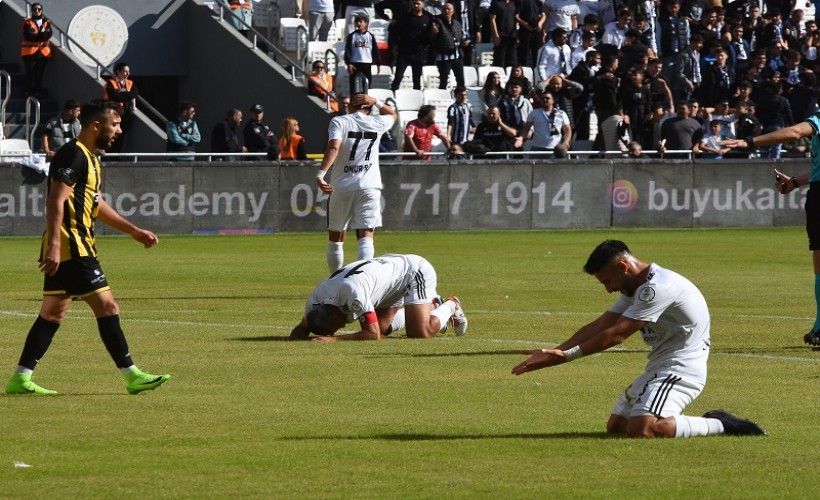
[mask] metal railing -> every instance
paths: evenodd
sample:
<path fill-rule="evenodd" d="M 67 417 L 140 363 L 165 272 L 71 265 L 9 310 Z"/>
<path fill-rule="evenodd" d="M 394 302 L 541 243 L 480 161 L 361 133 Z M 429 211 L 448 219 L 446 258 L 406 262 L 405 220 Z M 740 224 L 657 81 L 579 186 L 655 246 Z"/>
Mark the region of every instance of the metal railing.
<path fill-rule="evenodd" d="M 11 76 L 6 70 L 0 70 L 0 126 L 5 126 L 6 122 L 6 108 L 11 96 Z M 0 136 L 3 135 L 0 129 Z"/>
<path fill-rule="evenodd" d="M 265 152 L 253 153 L 241 153 L 211 152 L 198 153 L 178 152 L 157 152 L 153 153 L 108 153 L 101 157 L 135 163 L 141 160 L 153 159 L 174 161 L 176 163 L 184 163 L 192 160 L 171 160 L 180 157 L 192 157 L 196 160 L 205 161 L 217 161 L 222 158 L 230 157 L 236 160 L 265 159 L 269 156 Z M 484 155 L 466 155 L 475 158 L 491 160 L 524 160 L 536 157 L 553 155 L 553 151 L 502 151 L 498 152 L 489 152 Z M 615 151 L 585 150 L 574 151 L 570 150 L 566 159 L 570 160 L 607 158 L 615 160 L 635 160 L 628 157 L 620 150 Z M 652 155 L 654 160 L 663 159 L 664 155 L 674 154 L 687 155 L 688 160 L 694 160 L 694 153 L 690 150 L 668 150 L 663 153 L 655 150 L 643 150 L 645 154 Z M 379 158 L 410 158 L 417 156 L 415 152 L 390 151 L 378 153 Z M 423 153 L 425 156 L 436 157 L 443 157 L 449 155 L 450 151 L 432 151 Z M 321 155 L 310 155 L 314 157 L 303 161 L 321 161 Z M 661 155 L 658 159 L 655 155 Z"/>
<path fill-rule="evenodd" d="M 258 49 L 258 42 L 260 38 L 268 47 L 274 51 L 275 55 L 271 58 L 273 62 L 279 63 L 278 58 L 281 57 L 290 67 L 291 80 L 297 80 L 297 73 L 299 74 L 303 85 L 307 88 L 309 77 L 309 73 L 302 68 L 303 63 L 298 63 L 292 60 L 269 39 L 270 35 L 270 23 L 268 26 L 268 39 L 255 28 L 249 24 L 245 22 L 242 18 L 220 3 L 217 3 L 218 8 L 218 19 L 222 22 L 225 18 L 226 13 L 239 23 L 252 34 L 251 43 L 253 49 Z M 297 26 L 297 42 L 296 49 L 297 60 L 302 61 L 307 54 L 307 45 L 302 43 L 302 38 L 301 34 L 304 33 L 306 41 L 308 32 L 304 26 Z M 331 91 L 324 86 L 316 84 L 323 90 L 327 93 Z M 268 9 L 270 10 L 273 3 L 270 3 Z M 334 96 L 333 99 L 338 101 Z"/>
<path fill-rule="evenodd" d="M 30 96 L 26 99 L 25 110 L 25 139 L 31 149 L 34 150 L 34 133 L 40 125 L 41 108 L 39 100 L 36 97 Z M 32 106 L 33 108 L 34 122 L 31 124 Z"/>
<path fill-rule="evenodd" d="M 78 49 L 95 64 L 95 68 L 96 78 L 104 83 L 104 75 L 116 76 L 114 70 L 101 62 L 81 44 L 75 40 L 64 30 L 52 21 L 52 29 L 58 33 L 58 42 L 57 46 L 67 51 L 71 51 L 67 43 Z M 152 120 L 164 127 L 168 120 L 164 115 L 157 110 L 143 97 L 138 95 L 137 99 L 140 109 L 147 111 Z M 27 16 L 31 17 L 31 8 L 32 2 L 25 0 Z"/>

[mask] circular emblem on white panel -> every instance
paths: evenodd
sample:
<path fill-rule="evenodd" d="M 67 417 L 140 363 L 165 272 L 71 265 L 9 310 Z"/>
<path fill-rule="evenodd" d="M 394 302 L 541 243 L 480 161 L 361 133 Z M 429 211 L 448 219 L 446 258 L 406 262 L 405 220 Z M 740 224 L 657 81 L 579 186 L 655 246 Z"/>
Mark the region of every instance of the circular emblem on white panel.
<path fill-rule="evenodd" d="M 106 6 L 100 5 L 93 5 L 82 9 L 74 16 L 69 25 L 68 34 L 82 49 L 69 41 L 70 51 L 85 64 L 93 67 L 97 65 L 89 54 L 103 64 L 107 66 L 113 62 L 124 52 L 128 38 L 128 27 L 121 15 L 114 10 Z"/>

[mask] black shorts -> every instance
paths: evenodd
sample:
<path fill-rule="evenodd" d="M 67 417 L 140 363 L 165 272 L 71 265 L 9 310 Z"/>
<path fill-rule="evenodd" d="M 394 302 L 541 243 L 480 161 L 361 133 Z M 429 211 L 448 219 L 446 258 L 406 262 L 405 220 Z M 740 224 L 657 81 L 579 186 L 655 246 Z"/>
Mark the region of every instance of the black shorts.
<path fill-rule="evenodd" d="M 107 291 L 110 287 L 97 259 L 92 257 L 87 257 L 61 262 L 55 275 L 51 276 L 46 275 L 44 278 L 43 295 L 63 295 L 67 294 L 72 297 L 85 297 Z"/>

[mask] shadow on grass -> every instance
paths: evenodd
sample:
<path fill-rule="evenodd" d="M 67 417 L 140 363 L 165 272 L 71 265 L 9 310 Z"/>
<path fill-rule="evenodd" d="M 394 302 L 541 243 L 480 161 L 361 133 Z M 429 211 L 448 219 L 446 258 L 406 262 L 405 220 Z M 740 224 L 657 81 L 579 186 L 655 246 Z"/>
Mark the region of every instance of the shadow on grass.
<path fill-rule="evenodd" d="M 485 356 L 508 355 L 514 355 L 521 356 L 526 349 L 509 349 L 505 350 L 478 351 L 462 352 L 432 353 L 390 353 L 370 354 L 366 357 L 373 358 L 405 357 L 424 358 L 453 357 Z M 610 351 L 606 354 L 619 354 L 642 353 L 648 352 L 644 350 L 620 350 L 618 351 Z"/>
<path fill-rule="evenodd" d="M 269 336 L 247 337 L 238 337 L 226 339 L 229 340 L 236 341 L 259 342 L 288 341 L 286 342 L 304 342 L 306 341 L 292 340 L 288 335 L 284 335 L 280 336 Z"/>
<path fill-rule="evenodd" d="M 609 434 L 600 430 L 600 432 L 572 432 L 538 433 L 490 434 L 441 435 L 420 433 L 400 433 L 380 434 L 361 436 L 299 436 L 278 438 L 282 441 L 338 440 L 364 441 L 369 440 L 394 441 L 400 442 L 415 441 L 448 441 L 494 439 L 625 439 L 624 435 Z"/>

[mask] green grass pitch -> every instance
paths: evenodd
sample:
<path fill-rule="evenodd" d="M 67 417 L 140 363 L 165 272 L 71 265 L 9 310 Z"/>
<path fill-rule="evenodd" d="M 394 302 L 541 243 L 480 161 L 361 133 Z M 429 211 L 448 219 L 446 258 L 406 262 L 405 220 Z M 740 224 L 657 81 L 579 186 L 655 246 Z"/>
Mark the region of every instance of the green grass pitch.
<path fill-rule="evenodd" d="M 815 315 L 810 254 L 802 228 L 768 229 L 516 231 L 500 232 L 380 232 L 376 238 L 376 252 L 418 253 L 431 261 L 438 271 L 440 294 L 460 296 L 470 320 L 468 335 L 458 338 L 450 334 L 423 342 L 405 339 L 327 344 L 280 341 L 299 320 L 306 295 L 326 274 L 324 233 L 245 236 L 160 236 L 160 246 L 147 251 L 126 237 L 102 237 L 98 243 L 101 261 L 122 309 L 123 325 L 137 366 L 152 373 L 170 372 L 174 378 L 156 391 L 129 397 L 98 336 L 93 316 L 86 304 L 76 303 L 36 372 L 36 381 L 61 393 L 54 397 L 0 396 L 0 498 L 533 498 L 813 498 L 820 487 L 818 473 L 820 355 L 801 343 Z M 685 413 L 695 416 L 719 407 L 759 422 L 770 432 L 765 438 L 712 437 L 672 440 L 630 440 L 608 437 L 602 432 L 615 399 L 645 365 L 646 347 L 636 335 L 619 349 L 516 378 L 509 373 L 525 348 L 553 346 L 602 312 L 615 298 L 581 269 L 591 249 L 606 237 L 624 239 L 638 257 L 678 271 L 700 286 L 711 308 L 713 349 L 707 387 Z M 40 301 L 36 238 L 3 238 L 0 290 L 0 374 L 3 384 L 12 372 Z M 346 244 L 347 262 L 355 256 L 355 242 Z"/>

